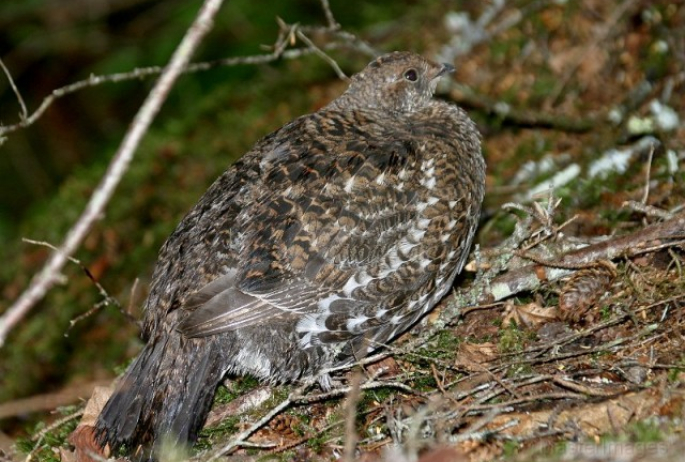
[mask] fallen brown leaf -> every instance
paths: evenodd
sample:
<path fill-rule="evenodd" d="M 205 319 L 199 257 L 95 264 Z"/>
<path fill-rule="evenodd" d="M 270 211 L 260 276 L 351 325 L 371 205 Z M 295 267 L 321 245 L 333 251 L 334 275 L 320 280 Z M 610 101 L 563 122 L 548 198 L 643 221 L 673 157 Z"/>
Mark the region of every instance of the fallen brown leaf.
<path fill-rule="evenodd" d="M 480 372 L 484 370 L 483 365 L 497 357 L 497 346 L 493 343 L 489 342 L 479 343 L 474 343 L 464 342 L 459 345 L 459 350 L 455 361 L 455 365 L 465 368 L 468 370 Z"/>
<path fill-rule="evenodd" d="M 510 324 L 512 321 L 519 325 L 534 329 L 544 324 L 554 321 L 558 318 L 557 310 L 553 308 L 542 307 L 538 303 L 534 302 L 524 305 L 514 305 L 513 303 L 508 306 L 503 319 L 504 326 Z"/>

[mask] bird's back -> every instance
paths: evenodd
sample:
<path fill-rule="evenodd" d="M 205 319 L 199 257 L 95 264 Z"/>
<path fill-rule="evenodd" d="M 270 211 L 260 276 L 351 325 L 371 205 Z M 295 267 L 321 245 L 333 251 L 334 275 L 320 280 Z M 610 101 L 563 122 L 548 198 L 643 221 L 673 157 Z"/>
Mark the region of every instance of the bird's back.
<path fill-rule="evenodd" d="M 180 331 L 190 337 L 225 335 L 229 344 L 239 330 L 257 335 L 272 326 L 290 326 L 291 336 L 302 351 L 322 348 L 337 361 L 366 352 L 405 330 L 442 297 L 463 264 L 476 224 L 483 193 L 483 167 L 478 136 L 470 120 L 457 107 L 435 101 L 435 105 L 407 116 L 389 119 L 385 113 L 374 111 L 327 109 L 300 118 L 259 142 L 255 148 L 217 180 L 166 243 L 156 274 L 149 303 L 152 318 L 168 315 L 159 306 L 182 308 Z M 275 372 L 270 368 L 248 371 L 267 378 Z M 297 376 L 310 371 L 300 366 Z M 292 377 L 284 371 L 276 374 Z"/>

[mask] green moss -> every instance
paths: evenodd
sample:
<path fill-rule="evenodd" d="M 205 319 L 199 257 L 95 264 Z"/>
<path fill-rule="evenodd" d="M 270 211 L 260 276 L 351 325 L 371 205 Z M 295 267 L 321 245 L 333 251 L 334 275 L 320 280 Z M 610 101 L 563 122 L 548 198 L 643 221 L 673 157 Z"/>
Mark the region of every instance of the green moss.
<path fill-rule="evenodd" d="M 602 321 L 606 321 L 610 319 L 613 315 L 613 310 L 611 306 L 609 305 L 602 305 L 600 309 L 600 318 Z"/>
<path fill-rule="evenodd" d="M 457 351 L 462 340 L 451 330 L 443 330 L 438 333 L 435 337 L 435 344 L 438 349 L 444 351 L 448 354 L 454 355 L 455 351 Z"/>
<path fill-rule="evenodd" d="M 667 375 L 669 383 L 680 385 L 682 382 L 682 378 L 681 380 L 682 375 L 685 370 L 685 358 L 681 358 L 677 363 L 677 367 L 668 370 L 668 375 Z"/>
<path fill-rule="evenodd" d="M 429 362 L 425 358 L 433 358 L 439 360 L 444 360 L 450 362 L 453 360 L 455 353 L 458 349 L 462 339 L 456 336 L 454 332 L 450 330 L 444 330 L 437 333 L 432 340 L 418 350 L 416 356 L 412 355 L 407 355 L 406 359 L 422 367 L 428 366 Z"/>
<path fill-rule="evenodd" d="M 420 392 L 429 392 L 433 391 L 437 389 L 437 384 L 433 376 L 426 374 L 421 375 L 415 375 L 412 379 L 412 384 L 411 382 L 412 389 L 416 390 Z"/>
<path fill-rule="evenodd" d="M 516 324 L 512 322 L 504 327 L 499 333 L 498 348 L 501 353 L 516 353 L 523 350 L 524 342 L 524 331 L 519 328 Z"/>
<path fill-rule="evenodd" d="M 329 438 L 328 432 L 322 432 L 307 440 L 306 445 L 316 453 L 322 452 Z"/>
<path fill-rule="evenodd" d="M 239 432 L 239 425 L 241 421 L 241 417 L 236 415 L 237 416 L 229 416 L 223 419 L 220 423 L 215 426 L 205 428 L 199 433 L 197 441 L 194 446 L 194 450 L 199 452 L 210 449 L 219 441 L 226 440 L 229 436 Z"/>
<path fill-rule="evenodd" d="M 520 445 L 518 442 L 511 440 L 507 440 L 503 442 L 502 450 L 504 457 L 512 457 L 519 453 Z"/>
<path fill-rule="evenodd" d="M 359 414 L 363 413 L 367 408 L 376 406 L 380 403 L 384 402 L 395 395 L 397 393 L 397 389 L 390 387 L 384 387 L 380 388 L 376 388 L 372 390 L 362 391 L 362 395 L 358 406 Z"/>
<path fill-rule="evenodd" d="M 548 72 L 541 71 L 536 74 L 531 89 L 531 93 L 526 104 L 530 106 L 537 106 L 541 105 L 547 101 L 559 83 L 558 76 Z"/>
<path fill-rule="evenodd" d="M 245 376 L 236 377 L 229 381 L 229 386 L 221 384 L 218 388 L 214 398 L 214 404 L 226 404 L 256 388 L 260 385 L 259 380 L 251 376 L 247 375 Z"/>
<path fill-rule="evenodd" d="M 31 438 L 18 438 L 16 441 L 17 450 L 21 453 L 28 454 L 33 453 L 32 459 L 35 460 L 51 462 L 53 461 L 57 462 L 61 460 L 58 448 L 68 446 L 67 439 L 77 426 L 79 419 L 75 418 L 67 421 L 60 425 L 56 426 L 49 431 L 45 431 L 46 426 L 43 422 L 39 422 L 29 433 L 34 436 Z M 76 407 L 64 407 L 59 410 L 62 415 L 66 417 L 72 414 L 76 411 Z"/>
<path fill-rule="evenodd" d="M 257 462 L 282 461 L 285 462 L 290 461 L 297 460 L 297 454 L 293 451 L 287 451 L 282 453 L 274 454 L 269 454 L 258 457 L 256 459 Z"/>

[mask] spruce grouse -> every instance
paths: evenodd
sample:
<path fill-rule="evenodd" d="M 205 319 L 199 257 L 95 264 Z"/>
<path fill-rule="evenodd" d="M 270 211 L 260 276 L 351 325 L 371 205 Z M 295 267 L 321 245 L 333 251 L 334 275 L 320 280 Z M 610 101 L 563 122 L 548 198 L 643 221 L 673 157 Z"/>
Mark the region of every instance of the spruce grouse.
<path fill-rule="evenodd" d="M 164 439 L 186 444 L 194 441 L 208 414 L 217 385 L 226 374 L 250 374 L 269 383 L 290 382 L 319 374 L 323 369 L 355 361 L 407 330 L 448 292 L 465 263 L 479 217 L 484 191 L 484 165 L 477 128 L 461 108 L 432 98 L 438 79 L 454 67 L 435 63 L 408 51 L 382 55 L 354 77 L 345 93 L 317 112 L 296 119 L 261 140 L 214 183 L 173 232 L 161 249 L 146 304 L 143 336 L 147 344 L 128 369 L 97 420 L 96 432 L 99 443 L 112 447 L 154 446 Z M 327 375 L 318 379 L 323 388 L 329 386 Z"/>

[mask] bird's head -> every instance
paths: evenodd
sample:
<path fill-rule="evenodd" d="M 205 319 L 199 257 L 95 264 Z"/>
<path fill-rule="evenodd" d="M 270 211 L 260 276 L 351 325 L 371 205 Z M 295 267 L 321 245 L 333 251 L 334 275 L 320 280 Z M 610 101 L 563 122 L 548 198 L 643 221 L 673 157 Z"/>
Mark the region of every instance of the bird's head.
<path fill-rule="evenodd" d="M 393 52 L 381 56 L 367 65 L 365 69 L 352 77 L 350 86 L 341 99 L 348 99 L 347 105 L 384 110 L 392 112 L 409 112 L 422 108 L 431 102 L 438 80 L 441 76 L 454 70 L 453 65 L 436 63 L 414 53 L 408 52 Z"/>

